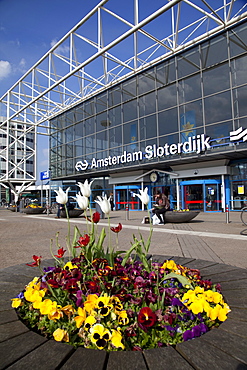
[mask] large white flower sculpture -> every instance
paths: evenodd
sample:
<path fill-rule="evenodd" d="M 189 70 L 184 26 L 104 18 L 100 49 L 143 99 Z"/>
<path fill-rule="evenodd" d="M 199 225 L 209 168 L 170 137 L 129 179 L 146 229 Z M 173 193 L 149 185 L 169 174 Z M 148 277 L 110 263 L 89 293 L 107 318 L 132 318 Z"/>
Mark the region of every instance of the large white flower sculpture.
<path fill-rule="evenodd" d="M 71 188 L 67 188 L 65 193 L 64 191 L 63 191 L 61 187 L 59 187 L 59 190 L 54 190 L 57 194 L 56 198 L 56 202 L 60 204 L 66 204 L 68 201 L 68 193 L 70 189 Z"/>
<path fill-rule="evenodd" d="M 103 213 L 107 215 L 110 213 L 111 207 L 110 203 L 110 199 L 107 199 L 107 197 L 105 194 L 104 197 L 98 196 L 97 197 L 98 200 L 95 200 L 96 203 L 100 206 Z"/>
<path fill-rule="evenodd" d="M 93 181 L 92 180 L 89 184 L 87 178 L 84 183 L 84 184 L 80 182 L 78 182 L 78 186 L 80 187 L 81 194 L 86 197 L 90 197 L 91 193 L 91 185 Z"/>
<path fill-rule="evenodd" d="M 148 192 L 148 188 L 146 187 L 144 190 L 144 191 L 140 189 L 139 188 L 140 194 L 138 194 L 134 193 L 134 196 L 140 197 L 139 198 L 144 205 L 148 205 L 148 204 L 150 200 L 150 198 L 147 192 Z"/>

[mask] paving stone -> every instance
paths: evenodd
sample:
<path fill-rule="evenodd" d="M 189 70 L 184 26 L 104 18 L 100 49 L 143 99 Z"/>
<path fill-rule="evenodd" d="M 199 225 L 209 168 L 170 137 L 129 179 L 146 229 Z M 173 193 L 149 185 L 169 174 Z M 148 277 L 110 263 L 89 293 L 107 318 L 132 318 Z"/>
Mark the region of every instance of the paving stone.
<path fill-rule="evenodd" d="M 218 271 L 217 273 L 217 269 L 215 266 L 215 271 L 213 272 L 211 271 L 210 273 L 207 269 L 204 273 L 203 271 L 203 277 L 205 278 L 209 278 L 214 279 L 214 281 L 222 282 L 227 281 L 237 281 L 241 279 L 247 279 L 247 270 L 245 269 L 235 268 L 227 266 L 226 265 L 225 271 Z"/>
<path fill-rule="evenodd" d="M 109 353 L 109 357 L 106 369 L 109 370 L 127 370 L 125 369 L 132 370 L 143 370 L 147 369 L 147 367 L 145 363 L 144 358 L 142 353 L 138 351 L 122 351 L 117 352 L 111 352 Z"/>
<path fill-rule="evenodd" d="M 17 362 L 7 369 L 16 370 L 24 369 L 27 370 L 53 370 L 59 368 L 67 359 L 73 351 L 73 347 L 65 343 L 60 343 L 53 340 L 50 340 L 45 342 L 40 346 L 29 353 L 23 357 Z"/>
<path fill-rule="evenodd" d="M 221 329 L 234 334 L 241 337 L 246 338 L 247 338 L 247 322 L 234 319 L 229 319 L 222 323 L 220 327 Z M 241 340 L 240 338 L 239 340 Z"/>
<path fill-rule="evenodd" d="M 21 334 L 30 330 L 19 320 L 17 321 L 10 322 L 0 325 L 0 342 L 6 341 L 8 339 L 12 338 Z"/>
<path fill-rule="evenodd" d="M 179 370 L 191 370 L 194 368 L 172 347 L 161 347 L 163 348 L 158 348 L 147 350 L 144 351 L 144 357 L 148 366 L 148 370 L 155 370 L 159 369 L 166 370 L 174 369 Z"/>
<path fill-rule="evenodd" d="M 11 310 L 1 311 L 0 314 L 0 325 L 3 324 L 18 320 L 19 320 L 17 315 L 14 309 L 9 309 Z"/>
<path fill-rule="evenodd" d="M 0 369 L 4 369 L 17 361 L 34 349 L 39 346 L 47 340 L 45 338 L 31 331 L 27 331 L 26 333 L 16 336 L 15 337 L 0 343 L 0 359 L 1 357 L 0 365 Z M 34 364 L 36 364 L 36 361 L 34 361 L 32 370 L 34 368 Z M 19 367 L 19 369 L 27 369 Z M 43 352 L 43 358 L 45 356 Z"/>
<path fill-rule="evenodd" d="M 97 351 L 99 350 L 80 348 L 80 347 L 76 349 L 76 350 L 61 368 L 61 370 L 73 370 L 77 369 L 79 364 L 79 366 L 80 370 L 102 370 L 105 368 L 105 364 L 106 360 L 108 357 L 107 352 L 103 351 Z"/>
<path fill-rule="evenodd" d="M 192 340 L 178 344 L 176 348 L 179 352 L 195 369 L 206 370 L 210 369 L 217 370 L 231 370 L 235 369 L 242 370 L 247 369 L 246 365 L 241 361 L 231 356 L 226 353 L 200 337 L 195 340 Z"/>
<path fill-rule="evenodd" d="M 225 292 L 229 290 L 233 290 L 237 291 L 241 290 L 241 291 L 245 288 L 247 288 L 247 279 L 239 279 L 241 280 L 228 281 L 224 281 L 220 284 L 223 291 Z M 238 292 L 238 294 L 242 294 L 240 293 Z"/>
<path fill-rule="evenodd" d="M 194 269 L 199 269 L 203 275 L 203 269 L 208 267 L 218 265 L 218 263 L 213 261 L 207 261 L 199 259 L 193 259 L 193 260 L 187 263 L 186 266 L 191 268 Z"/>
<path fill-rule="evenodd" d="M 230 307 L 231 308 L 231 312 L 228 315 L 228 317 L 229 319 L 233 319 L 239 321 L 243 321 L 247 322 L 247 310 L 246 308 Z"/>
<path fill-rule="evenodd" d="M 242 291 L 236 290 L 223 290 L 223 294 L 229 306 L 233 306 L 241 308 L 247 308 L 247 286 L 246 288 L 241 290 Z"/>
<path fill-rule="evenodd" d="M 204 340 L 215 346 L 215 347 L 220 349 L 243 363 L 247 364 L 247 338 L 241 338 L 238 336 L 234 334 L 227 332 L 222 331 L 219 326 L 219 328 L 208 332 L 207 335 L 203 336 L 203 340 Z"/>

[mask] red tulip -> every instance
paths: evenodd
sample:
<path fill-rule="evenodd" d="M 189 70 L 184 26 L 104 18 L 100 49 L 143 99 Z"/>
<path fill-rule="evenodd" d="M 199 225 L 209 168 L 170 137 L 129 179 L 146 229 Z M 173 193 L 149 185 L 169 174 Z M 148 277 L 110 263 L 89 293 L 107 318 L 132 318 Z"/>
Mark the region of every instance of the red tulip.
<path fill-rule="evenodd" d="M 84 245 L 84 247 L 87 246 L 90 240 L 90 238 L 88 234 L 85 234 L 84 237 L 80 237 L 78 241 L 77 240 L 78 246 L 75 246 L 75 248 L 83 247 Z"/>
<path fill-rule="evenodd" d="M 39 266 L 40 265 L 42 256 L 39 257 L 35 255 L 32 256 L 34 257 L 32 257 L 34 261 L 32 264 L 25 264 L 32 267 L 37 266 Z"/>
<path fill-rule="evenodd" d="M 57 250 L 59 251 L 57 253 L 59 254 L 55 255 L 55 257 L 60 258 L 62 258 L 64 254 L 64 253 L 67 251 L 63 249 L 63 247 Z"/>
<path fill-rule="evenodd" d="M 100 213 L 99 212 L 95 212 L 94 214 L 93 212 L 92 222 L 97 224 L 99 222 L 100 218 Z"/>
<path fill-rule="evenodd" d="M 122 225 L 120 222 L 117 227 L 111 227 L 111 230 L 116 233 L 119 233 L 122 229 Z"/>

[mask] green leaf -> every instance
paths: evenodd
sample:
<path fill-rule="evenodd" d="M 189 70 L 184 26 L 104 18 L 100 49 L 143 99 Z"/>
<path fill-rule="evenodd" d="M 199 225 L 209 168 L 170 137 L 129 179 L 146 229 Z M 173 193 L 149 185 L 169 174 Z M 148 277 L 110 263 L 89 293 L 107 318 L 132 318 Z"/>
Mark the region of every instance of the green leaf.
<path fill-rule="evenodd" d="M 194 289 L 189 280 L 184 276 L 177 274 L 173 272 L 170 273 L 164 277 L 163 281 L 168 279 L 175 278 L 185 287 L 187 284 L 190 288 L 190 289 L 194 290 Z"/>

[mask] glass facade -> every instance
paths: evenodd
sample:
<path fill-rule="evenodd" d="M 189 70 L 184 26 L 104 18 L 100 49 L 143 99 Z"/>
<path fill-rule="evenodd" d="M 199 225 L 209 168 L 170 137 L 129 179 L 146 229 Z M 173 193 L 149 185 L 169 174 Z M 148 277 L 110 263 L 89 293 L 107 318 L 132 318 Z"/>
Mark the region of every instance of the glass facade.
<path fill-rule="evenodd" d="M 50 142 L 51 152 L 50 165 L 53 180 L 74 176 L 79 174 L 75 167 L 76 162 L 86 160 L 92 167 L 87 169 L 87 174 L 91 176 L 98 176 L 103 173 L 122 168 L 133 168 L 145 164 L 164 163 L 165 167 L 169 169 L 169 161 L 180 160 L 185 160 L 195 154 L 190 151 L 177 153 L 171 144 L 187 142 L 188 138 L 203 134 L 210 137 L 210 148 L 207 153 L 218 153 L 241 149 L 247 145 L 241 142 L 236 145 L 229 140 L 230 132 L 239 128 L 247 128 L 247 52 L 246 48 L 247 36 L 247 26 L 246 21 L 234 28 L 209 39 L 133 77 L 101 93 L 96 96 L 51 120 L 51 137 Z M 169 153 L 165 151 L 148 157 L 141 155 L 149 145 L 153 152 L 154 146 L 161 147 L 169 145 Z M 111 162 L 111 158 L 119 158 L 126 152 L 129 156 L 126 160 Z"/>

